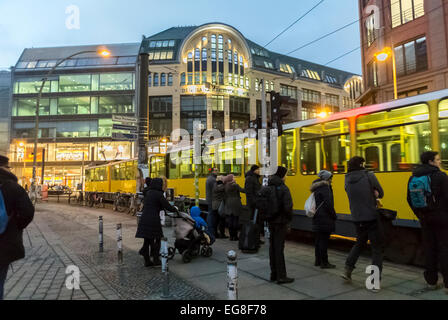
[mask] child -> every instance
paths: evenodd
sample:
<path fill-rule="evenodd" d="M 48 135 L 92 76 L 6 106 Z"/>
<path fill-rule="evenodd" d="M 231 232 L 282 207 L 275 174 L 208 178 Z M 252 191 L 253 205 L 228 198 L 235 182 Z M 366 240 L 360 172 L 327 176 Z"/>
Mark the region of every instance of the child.
<path fill-rule="evenodd" d="M 203 231 L 205 236 L 210 244 L 212 244 L 215 240 L 212 234 L 209 232 L 207 223 L 204 220 L 200 215 L 201 213 L 200 208 L 196 206 L 195 206 L 191 208 L 190 213 L 192 218 L 196 221 L 195 228 L 195 229 L 199 231 Z"/>

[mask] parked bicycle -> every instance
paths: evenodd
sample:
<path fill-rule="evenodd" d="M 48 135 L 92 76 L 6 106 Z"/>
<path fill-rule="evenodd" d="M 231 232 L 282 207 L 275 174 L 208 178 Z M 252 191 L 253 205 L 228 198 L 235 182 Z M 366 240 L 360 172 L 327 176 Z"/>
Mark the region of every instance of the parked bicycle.
<path fill-rule="evenodd" d="M 123 212 L 129 209 L 129 199 L 126 195 L 119 192 L 117 192 L 115 196 L 115 198 L 113 208 L 114 211 Z"/>
<path fill-rule="evenodd" d="M 133 217 L 134 216 L 138 213 L 136 212 L 142 212 L 143 210 L 144 197 L 143 193 L 139 192 L 137 193 L 132 195 L 130 199 L 130 204 L 128 212 L 129 215 L 130 213 Z"/>
<path fill-rule="evenodd" d="M 92 207 L 101 208 L 105 208 L 105 202 L 104 204 L 103 193 L 93 192 L 89 194 L 89 206 Z"/>

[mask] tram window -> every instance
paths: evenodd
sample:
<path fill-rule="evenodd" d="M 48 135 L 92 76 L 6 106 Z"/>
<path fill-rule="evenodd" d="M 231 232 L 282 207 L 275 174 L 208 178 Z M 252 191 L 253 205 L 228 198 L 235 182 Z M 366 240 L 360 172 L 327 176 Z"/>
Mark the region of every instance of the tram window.
<path fill-rule="evenodd" d="M 126 162 L 126 169 L 125 180 L 134 180 L 136 175 L 135 172 L 134 167 L 132 162 L 128 162 L 127 164 Z"/>
<path fill-rule="evenodd" d="M 166 175 L 166 171 L 165 158 L 163 157 L 152 157 L 150 161 L 151 161 L 151 178 L 155 178 Z"/>
<path fill-rule="evenodd" d="M 431 149 L 431 133 L 430 129 L 428 107 L 423 104 L 419 105 L 380 112 L 359 117 L 357 120 L 357 153 L 366 159 L 366 167 L 371 170 L 378 172 L 405 171 L 411 171 L 419 162 L 420 154 Z"/>
<path fill-rule="evenodd" d="M 346 119 L 325 123 L 323 123 L 301 129 L 301 170 L 303 175 L 314 175 L 323 169 L 335 173 L 345 173 L 347 168 L 347 162 L 350 156 L 350 146 L 349 123 Z"/>
<path fill-rule="evenodd" d="M 444 99 L 446 100 L 442 100 L 439 104 L 439 124 L 440 144 L 441 142 L 440 148 L 443 168 L 448 170 L 448 99 Z"/>
<path fill-rule="evenodd" d="M 119 176 L 119 180 L 126 180 L 126 165 L 125 163 L 121 163 L 119 166 L 119 170 L 118 174 L 119 172 L 118 178 Z"/>
<path fill-rule="evenodd" d="M 297 172 L 296 167 L 297 167 L 296 150 L 296 139 L 295 130 L 291 130 L 285 132 L 282 137 L 282 150 L 281 157 L 282 165 L 288 169 L 288 176 L 295 176 Z"/>
<path fill-rule="evenodd" d="M 85 173 L 85 178 L 87 182 L 91 182 L 92 181 L 91 178 L 92 180 L 91 175 L 91 170 L 86 170 Z"/>
<path fill-rule="evenodd" d="M 93 181 L 95 181 L 95 182 L 99 181 L 99 168 L 95 168 L 93 172 Z"/>
<path fill-rule="evenodd" d="M 98 181 L 106 181 L 107 179 L 106 170 L 105 166 L 104 168 L 98 168 Z"/>
<path fill-rule="evenodd" d="M 220 144 L 218 149 L 219 155 L 219 162 L 217 166 L 220 173 L 225 175 L 232 174 L 236 176 L 241 176 L 244 162 L 244 146 L 242 140 L 235 140 L 237 141 L 226 142 Z"/>

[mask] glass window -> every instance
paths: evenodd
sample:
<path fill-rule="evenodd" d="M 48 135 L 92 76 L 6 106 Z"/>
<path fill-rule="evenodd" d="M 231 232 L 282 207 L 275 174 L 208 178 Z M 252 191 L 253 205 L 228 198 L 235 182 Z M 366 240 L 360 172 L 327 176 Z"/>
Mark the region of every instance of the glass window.
<path fill-rule="evenodd" d="M 159 86 L 159 75 L 158 73 L 154 73 L 154 84 L 153 82 L 154 87 Z"/>
<path fill-rule="evenodd" d="M 224 96 L 212 96 L 211 98 L 212 110 L 215 111 L 224 111 Z"/>
<path fill-rule="evenodd" d="M 424 9 L 424 0 L 393 0 L 391 6 L 391 10 L 392 26 L 393 28 L 414 20 L 424 15 L 425 14 Z"/>
<path fill-rule="evenodd" d="M 90 101 L 90 97 L 72 97 L 70 98 L 59 98 L 58 101 L 58 115 L 64 115 L 85 114 L 90 114 L 90 107 L 91 103 Z"/>
<path fill-rule="evenodd" d="M 366 167 L 372 170 L 381 172 L 392 171 L 411 171 L 414 165 L 419 163 L 419 158 L 420 154 L 431 149 L 431 137 L 428 108 L 423 104 L 397 109 L 362 116 L 357 119 L 357 146 L 358 154 L 362 156 L 366 159 Z"/>
<path fill-rule="evenodd" d="M 134 73 L 108 73 L 106 74 L 100 74 L 100 91 L 117 90 L 134 90 Z"/>
<path fill-rule="evenodd" d="M 439 108 L 439 127 L 440 141 L 441 143 L 440 148 L 441 152 L 442 164 L 444 169 L 448 169 L 448 99 L 447 99 L 440 101 Z"/>
<path fill-rule="evenodd" d="M 184 73 L 182 73 L 180 79 L 180 85 L 183 86 L 186 84 L 186 74 Z"/>
<path fill-rule="evenodd" d="M 283 136 L 281 137 L 282 147 L 281 159 L 282 163 L 281 165 L 288 168 L 288 176 L 295 176 L 297 173 L 297 158 L 296 154 L 297 142 L 297 138 L 294 130 L 290 130 L 284 132 Z"/>
<path fill-rule="evenodd" d="M 38 93 L 41 87 L 42 83 L 43 82 L 39 79 L 22 79 L 24 80 L 19 80 L 16 82 L 16 86 L 14 92 L 16 94 L 31 94 Z M 50 92 L 51 82 L 52 81 L 46 81 L 42 93 L 46 93 Z"/>
<path fill-rule="evenodd" d="M 161 73 L 161 86 L 166 86 L 166 73 Z"/>
<path fill-rule="evenodd" d="M 90 91 L 91 89 L 91 75 L 61 75 L 59 78 L 59 91 L 62 92 L 71 92 Z"/>
<path fill-rule="evenodd" d="M 100 97 L 99 102 L 99 113 L 102 114 L 125 113 L 134 113 L 133 100 L 133 96 L 123 96 L 121 95 L 119 96 Z"/>
<path fill-rule="evenodd" d="M 36 103 L 37 103 L 36 99 L 18 99 L 17 102 L 17 116 L 35 116 L 36 114 Z M 50 100 L 48 99 L 41 99 L 40 102 L 39 111 L 39 115 L 43 116 L 46 115 L 50 115 Z"/>
<path fill-rule="evenodd" d="M 173 84 L 173 75 L 174 74 L 170 73 L 168 75 L 168 86 L 172 86 Z"/>
<path fill-rule="evenodd" d="M 98 122 L 98 136 L 101 137 L 111 137 L 112 135 L 112 131 L 113 123 L 112 119 L 99 119 Z"/>
<path fill-rule="evenodd" d="M 345 173 L 347 169 L 347 162 L 350 157 L 350 146 L 349 123 L 346 119 L 325 123 L 323 123 L 307 127 L 301 128 L 301 170 L 304 175 L 315 175 L 322 170 L 326 170 L 335 173 Z"/>

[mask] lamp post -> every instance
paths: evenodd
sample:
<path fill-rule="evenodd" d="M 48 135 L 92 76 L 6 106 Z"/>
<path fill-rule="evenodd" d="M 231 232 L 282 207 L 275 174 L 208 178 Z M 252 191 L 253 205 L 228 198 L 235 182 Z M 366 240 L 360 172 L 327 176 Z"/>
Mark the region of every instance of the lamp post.
<path fill-rule="evenodd" d="M 38 143 L 39 121 L 39 112 L 40 102 L 42 95 L 43 89 L 48 78 L 50 76 L 53 74 L 57 67 L 67 60 L 68 60 L 78 55 L 89 53 L 97 53 L 101 56 L 105 58 L 110 57 L 110 53 L 107 49 L 103 49 L 96 51 L 93 50 L 81 51 L 64 58 L 55 64 L 42 80 L 42 83 L 38 93 L 36 104 L 36 113 L 35 130 L 34 143 L 33 166 L 33 172 L 30 191 L 31 191 L 31 197 L 34 204 L 37 200 L 36 185 L 36 174 L 37 170 L 36 166 L 37 162 L 37 147 Z M 51 85 L 50 90 L 51 92 Z"/>
<path fill-rule="evenodd" d="M 396 63 L 394 51 L 391 47 L 384 47 L 383 50 L 375 54 L 375 57 L 377 61 L 382 62 L 386 61 L 390 56 L 392 60 L 393 73 L 394 93 L 394 100 L 398 99 L 397 78 Z"/>

